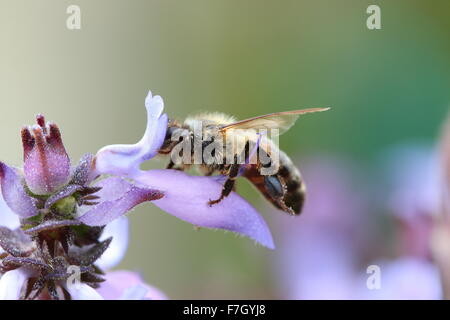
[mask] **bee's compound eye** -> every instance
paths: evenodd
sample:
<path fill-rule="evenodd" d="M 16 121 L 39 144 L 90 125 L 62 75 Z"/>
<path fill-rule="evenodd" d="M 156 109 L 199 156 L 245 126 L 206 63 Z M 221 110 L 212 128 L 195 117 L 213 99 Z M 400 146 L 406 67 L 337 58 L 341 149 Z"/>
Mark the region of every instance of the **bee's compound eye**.
<path fill-rule="evenodd" d="M 266 189 L 269 194 L 274 198 L 279 198 L 283 196 L 283 186 L 279 179 L 276 175 L 271 175 L 273 176 L 265 176 L 264 179 Z"/>

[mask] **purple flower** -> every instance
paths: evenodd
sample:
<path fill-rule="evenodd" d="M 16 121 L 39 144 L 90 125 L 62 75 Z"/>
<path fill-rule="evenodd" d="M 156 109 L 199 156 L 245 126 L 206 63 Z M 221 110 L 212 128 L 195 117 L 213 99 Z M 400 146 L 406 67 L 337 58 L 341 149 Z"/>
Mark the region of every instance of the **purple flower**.
<path fill-rule="evenodd" d="M 412 256 L 410 252 L 403 251 L 395 258 L 387 260 L 380 257 L 383 248 L 378 245 L 386 235 L 380 231 L 378 236 L 374 233 L 376 226 L 371 207 L 367 201 L 367 193 L 372 187 L 363 187 L 356 166 L 337 160 L 329 155 L 315 158 L 303 165 L 305 178 L 308 182 L 308 199 L 304 211 L 304 218 L 294 222 L 290 219 L 286 219 L 286 223 L 281 224 L 282 244 L 276 263 L 276 269 L 280 284 L 280 290 L 286 298 L 295 299 L 438 299 L 442 297 L 439 275 L 436 268 L 431 262 L 421 255 Z M 381 288 L 370 289 L 366 284 L 370 275 L 366 271 L 370 265 L 379 266 Z M 405 231 L 400 228 L 395 230 L 401 234 Z"/>
<path fill-rule="evenodd" d="M 164 107 L 163 100 L 158 96 L 153 96 L 150 91 L 145 101 L 148 116 L 146 130 L 142 139 L 134 145 L 113 145 L 102 148 L 96 155 L 95 164 L 95 169 L 98 174 L 106 174 L 129 177 L 137 184 L 160 190 L 164 193 L 164 197 L 152 202 L 165 211 L 183 220 L 200 227 L 224 229 L 242 234 L 255 240 L 259 243 L 269 248 L 274 248 L 273 240 L 270 231 L 261 215 L 245 200 L 234 192 L 220 203 L 211 207 L 207 203 L 209 199 L 215 199 L 220 193 L 222 186 L 215 178 L 193 176 L 174 170 L 156 170 L 142 171 L 139 167 L 142 162 L 156 155 L 164 139 L 167 126 L 167 116 L 163 112 Z M 87 216 L 83 222 L 90 224 L 99 224 Z"/>
<path fill-rule="evenodd" d="M 396 217 L 400 248 L 400 254 L 413 256 L 426 259 L 430 257 L 429 247 L 433 221 L 433 216 L 438 212 L 439 202 L 439 169 L 436 152 L 431 146 L 415 144 L 404 144 L 393 148 L 384 152 L 384 176 L 387 181 L 387 188 L 382 188 L 387 195 L 388 210 Z"/>
<path fill-rule="evenodd" d="M 71 170 L 69 159 L 65 151 L 58 127 L 54 124 L 45 122 L 43 116 L 37 116 L 37 126 L 22 129 L 22 138 L 24 150 L 24 171 L 0 163 L 0 182 L 2 194 L 0 201 L 0 260 L 0 299 L 43 299 L 48 298 L 95 299 L 102 298 L 95 289 L 100 287 L 106 279 L 102 277 L 102 272 L 108 269 L 122 257 L 126 249 L 127 237 L 127 223 L 122 216 L 140 203 L 161 198 L 163 194 L 158 190 L 133 184 L 120 177 L 108 177 L 101 179 L 95 171 L 94 157 L 89 154 L 83 157 L 78 165 Z M 79 275 L 77 287 L 68 285 L 73 267 L 77 268 Z"/>
<path fill-rule="evenodd" d="M 72 169 L 59 130 L 55 124 L 45 122 L 44 116 L 38 115 L 36 125 L 21 129 L 24 152 L 24 165 L 23 170 L 0 163 L 0 184 L 1 188 L 0 207 L 0 297 L 7 299 L 46 299 L 99 299 L 109 291 L 108 298 L 142 298 L 163 297 L 151 287 L 142 282 L 138 275 L 125 272 L 102 275 L 122 258 L 126 249 L 127 239 L 124 235 L 127 231 L 126 219 L 122 216 L 141 203 L 152 201 L 164 210 L 177 217 L 201 227 L 226 229 L 243 234 L 270 248 L 274 247 L 270 232 L 265 222 L 255 209 L 237 194 L 233 193 L 219 205 L 213 207 L 207 206 L 207 200 L 220 192 L 222 186 L 215 179 L 204 177 L 194 177 L 172 170 L 140 171 L 140 164 L 156 155 L 165 137 L 168 122 L 167 115 L 163 113 L 163 102 L 160 96 L 153 97 L 150 92 L 145 101 L 148 117 L 147 127 L 143 138 L 135 145 L 113 145 L 102 148 L 95 156 L 87 154 Z M 69 285 L 75 269 L 78 286 Z"/>
<path fill-rule="evenodd" d="M 282 236 L 280 248 L 277 252 L 276 267 L 277 274 L 280 281 L 280 290 L 285 298 L 294 299 L 349 299 L 353 297 L 353 284 L 355 277 L 358 273 L 358 254 L 366 243 L 360 240 L 363 231 L 360 227 L 366 218 L 367 206 L 361 186 L 349 179 L 349 166 L 330 155 L 326 155 L 302 161 L 304 179 L 308 182 L 308 200 L 305 204 L 304 212 L 299 220 L 286 216 L 279 226 L 279 231 Z"/>
<path fill-rule="evenodd" d="M 138 273 L 127 271 L 108 271 L 117 265 L 126 253 L 128 241 L 128 219 L 122 216 L 106 226 L 99 240 L 102 241 L 112 238 L 108 248 L 96 262 L 96 266 L 107 272 L 104 278 L 105 281 L 100 283 L 96 290 L 88 284 L 82 283 L 72 286 L 63 285 L 65 289 L 69 292 L 72 300 L 94 300 L 105 299 L 109 300 L 124 299 L 155 299 L 159 300 L 168 298 L 157 289 L 145 283 Z M 31 266 L 25 266 L 6 272 L 0 279 L 0 300 L 14 300 L 19 298 L 22 294 L 27 282 L 36 276 L 36 272 Z M 39 299 L 46 299 L 50 298 L 45 292 L 38 296 Z M 9 212 L 1 210 L 0 217 L 3 219 Z M 5 252 L 0 248 L 0 255 Z"/>
<path fill-rule="evenodd" d="M 389 208 L 400 220 L 414 220 L 419 216 L 430 216 L 436 212 L 438 208 L 439 196 L 439 172 L 438 158 L 436 152 L 432 146 L 417 144 L 404 144 L 387 150 L 383 153 L 385 170 L 384 175 L 388 180 L 388 200 Z"/>
<path fill-rule="evenodd" d="M 43 116 L 37 116 L 37 126 L 22 129 L 22 135 L 25 163 L 24 161 L 23 176 L 21 170 L 8 166 L 0 161 L 0 183 L 4 200 L 11 210 L 17 214 L 20 218 L 25 219 L 41 215 L 43 217 L 57 210 L 60 216 L 56 218 L 75 218 L 82 215 L 79 220 L 86 224 L 91 225 L 87 217 L 95 216 L 99 223 L 94 225 L 104 225 L 127 212 L 140 203 L 161 198 L 163 195 L 160 191 L 143 186 L 134 185 L 119 177 L 108 177 L 99 181 L 94 181 L 96 177 L 94 158 L 89 154 L 82 158 L 79 164 L 71 173 L 69 160 L 63 145 L 58 127 L 52 123 L 45 123 Z"/>

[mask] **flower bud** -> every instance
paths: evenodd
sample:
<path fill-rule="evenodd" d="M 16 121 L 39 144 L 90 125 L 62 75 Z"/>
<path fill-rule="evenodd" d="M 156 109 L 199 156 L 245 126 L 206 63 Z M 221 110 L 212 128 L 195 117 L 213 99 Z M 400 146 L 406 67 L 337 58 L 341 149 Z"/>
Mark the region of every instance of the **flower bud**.
<path fill-rule="evenodd" d="M 62 142 L 60 131 L 56 124 L 52 123 L 45 123 L 44 116 L 37 115 L 37 125 L 23 128 L 21 132 L 24 152 L 24 171 L 25 181 L 30 191 L 38 195 L 44 195 L 52 193 L 69 182 L 70 174 L 70 161 Z"/>

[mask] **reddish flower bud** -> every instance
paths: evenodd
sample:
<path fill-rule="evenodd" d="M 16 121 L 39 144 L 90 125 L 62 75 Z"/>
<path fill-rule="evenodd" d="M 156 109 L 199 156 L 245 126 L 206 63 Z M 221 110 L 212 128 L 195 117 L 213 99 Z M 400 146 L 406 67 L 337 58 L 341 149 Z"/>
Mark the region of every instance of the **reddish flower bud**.
<path fill-rule="evenodd" d="M 39 195 L 50 194 L 66 184 L 69 180 L 70 176 L 70 161 L 62 142 L 60 131 L 56 124 L 52 123 L 45 123 L 45 119 L 42 115 L 38 115 L 36 119 L 38 124 L 31 127 L 24 127 L 21 132 L 24 152 L 24 174 L 26 183 L 31 192 Z"/>

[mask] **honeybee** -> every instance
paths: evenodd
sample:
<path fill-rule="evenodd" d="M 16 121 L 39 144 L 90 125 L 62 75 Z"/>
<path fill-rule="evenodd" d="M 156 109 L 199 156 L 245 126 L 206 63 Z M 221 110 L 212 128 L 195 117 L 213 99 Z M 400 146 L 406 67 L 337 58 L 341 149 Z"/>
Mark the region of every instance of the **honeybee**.
<path fill-rule="evenodd" d="M 209 199 L 208 204 L 211 206 L 218 203 L 228 196 L 235 188 L 235 181 L 240 176 L 247 178 L 263 195 L 270 202 L 277 208 L 291 215 L 300 215 L 304 203 L 306 190 L 301 174 L 286 154 L 278 148 L 274 141 L 293 126 L 300 115 L 328 110 L 330 108 L 313 108 L 275 113 L 238 121 L 233 117 L 220 113 L 200 114 L 196 116 L 189 117 L 182 123 L 170 120 L 164 142 L 160 149 L 159 154 L 172 156 L 167 169 L 185 170 L 195 164 L 202 174 L 209 176 L 217 174 L 226 178 L 221 193 L 216 200 Z M 271 136 L 267 135 L 270 130 Z"/>

